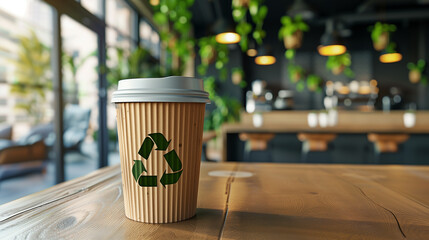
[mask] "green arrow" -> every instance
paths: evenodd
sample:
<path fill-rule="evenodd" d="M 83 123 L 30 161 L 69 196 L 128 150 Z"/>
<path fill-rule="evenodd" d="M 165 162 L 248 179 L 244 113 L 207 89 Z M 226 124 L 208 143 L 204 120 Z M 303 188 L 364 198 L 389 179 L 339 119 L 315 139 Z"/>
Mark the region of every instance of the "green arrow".
<path fill-rule="evenodd" d="M 148 137 L 146 137 L 143 142 L 140 149 L 139 148 L 138 154 L 147 160 L 152 150 L 154 144 L 152 140 Z"/>
<path fill-rule="evenodd" d="M 157 185 L 157 176 L 140 176 L 139 181 L 138 179 L 138 184 L 143 187 L 156 187 Z"/>
<path fill-rule="evenodd" d="M 154 141 L 157 146 L 157 149 L 155 150 L 166 150 L 169 145 L 170 141 L 167 141 L 163 134 L 161 133 L 151 133 L 153 134 L 149 134 L 149 135 Z"/>
<path fill-rule="evenodd" d="M 135 179 L 137 181 L 139 177 L 142 173 L 142 172 L 146 172 L 146 170 L 141 160 L 134 160 L 135 163 L 134 164 L 132 168 L 132 172 Z"/>
<path fill-rule="evenodd" d="M 171 169 L 175 172 L 181 169 L 182 169 L 182 165 L 181 161 L 178 156 L 175 150 L 173 148 L 173 150 L 164 155 L 164 157 L 166 160 Z"/>
<path fill-rule="evenodd" d="M 174 184 L 178 181 L 183 171 L 182 169 L 181 171 L 174 173 L 169 173 L 167 174 L 165 170 L 164 173 L 160 181 L 163 186 L 165 187 L 165 185 Z"/>

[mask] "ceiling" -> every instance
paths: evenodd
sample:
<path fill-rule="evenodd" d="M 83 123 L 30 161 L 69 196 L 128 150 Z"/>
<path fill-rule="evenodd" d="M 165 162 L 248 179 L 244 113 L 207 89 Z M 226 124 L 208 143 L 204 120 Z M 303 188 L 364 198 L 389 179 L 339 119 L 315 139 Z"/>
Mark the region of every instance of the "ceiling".
<path fill-rule="evenodd" d="M 311 25 L 319 25 L 323 26 L 324 21 L 329 18 L 342 16 L 341 19 L 347 20 L 353 24 L 358 24 L 362 22 L 366 24 L 370 21 L 382 20 L 384 18 L 388 18 L 388 13 L 400 13 L 389 18 L 389 21 L 397 20 L 405 20 L 408 18 L 425 18 L 429 21 L 429 0 L 368 0 L 364 1 L 360 0 L 304 0 L 316 13 L 317 17 L 308 23 Z M 220 16 L 228 18 L 232 20 L 231 11 L 231 0 L 196 0 L 191 10 L 193 14 L 193 23 L 195 31 L 195 35 L 197 38 L 211 34 L 210 30 L 212 25 Z M 279 24 L 280 18 L 285 15 L 287 10 L 292 4 L 293 0 L 282 1 L 272 0 L 266 0 L 265 4 L 268 8 L 268 14 L 264 22 L 265 26 L 272 24 Z M 420 10 L 420 14 L 413 14 Z"/>

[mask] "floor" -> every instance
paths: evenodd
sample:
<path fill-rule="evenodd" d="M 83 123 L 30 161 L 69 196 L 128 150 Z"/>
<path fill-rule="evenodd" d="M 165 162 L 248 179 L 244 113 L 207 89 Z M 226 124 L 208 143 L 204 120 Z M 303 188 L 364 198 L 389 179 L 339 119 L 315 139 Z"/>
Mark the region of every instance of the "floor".
<path fill-rule="evenodd" d="M 52 161 L 48 163 L 46 173 L 35 173 L 0 181 L 0 205 L 22 197 L 45 189 L 54 185 L 55 185 L 55 169 Z M 97 158 L 96 145 L 91 143 L 83 144 L 82 151 L 84 155 L 77 153 L 67 153 L 65 156 L 65 168 L 66 180 L 70 180 L 82 176 L 86 175 L 97 169 Z M 120 164 L 118 152 L 111 152 L 108 157 L 110 165 Z"/>

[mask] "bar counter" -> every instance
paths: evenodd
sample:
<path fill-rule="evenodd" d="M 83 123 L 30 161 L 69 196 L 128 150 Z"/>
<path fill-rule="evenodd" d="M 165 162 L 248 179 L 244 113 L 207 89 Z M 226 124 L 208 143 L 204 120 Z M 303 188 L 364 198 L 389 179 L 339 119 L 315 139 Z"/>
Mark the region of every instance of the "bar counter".
<path fill-rule="evenodd" d="M 221 133 L 222 137 L 222 161 L 227 160 L 227 149 L 228 145 L 227 138 L 228 134 L 253 133 L 288 133 L 325 134 L 368 134 L 372 133 L 379 134 L 400 134 L 404 135 L 415 134 L 429 134 L 429 111 L 415 111 L 416 121 L 415 126 L 408 128 L 404 127 L 403 116 L 406 111 L 393 111 L 389 112 L 375 111 L 370 112 L 354 111 L 345 111 L 338 111 L 338 121 L 335 126 L 319 127 L 309 127 L 307 117 L 311 111 L 282 111 L 262 112 L 262 125 L 258 127 L 253 126 L 253 114 L 243 113 L 242 112 L 240 122 L 236 123 L 230 123 L 222 125 Z"/>

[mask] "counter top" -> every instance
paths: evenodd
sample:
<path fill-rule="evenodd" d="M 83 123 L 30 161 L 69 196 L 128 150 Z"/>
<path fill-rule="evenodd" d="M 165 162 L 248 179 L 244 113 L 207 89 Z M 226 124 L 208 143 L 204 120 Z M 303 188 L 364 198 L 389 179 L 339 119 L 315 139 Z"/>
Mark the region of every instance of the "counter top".
<path fill-rule="evenodd" d="M 308 125 L 307 116 L 312 111 L 273 111 L 261 113 L 263 118 L 263 123 L 261 127 L 254 127 L 252 119 L 253 114 L 241 113 L 241 121 L 238 123 L 230 123 L 222 125 L 222 132 L 227 133 L 254 132 L 272 132 L 276 133 L 285 132 L 309 132 L 350 133 L 366 133 L 370 132 L 383 133 L 429 133 L 429 111 L 416 111 L 416 123 L 414 127 L 410 128 L 405 127 L 403 121 L 403 116 L 406 111 L 392 111 L 387 113 L 380 111 L 367 112 L 355 111 L 338 111 L 338 121 L 337 125 L 323 128 L 319 126 L 311 129 Z"/>

